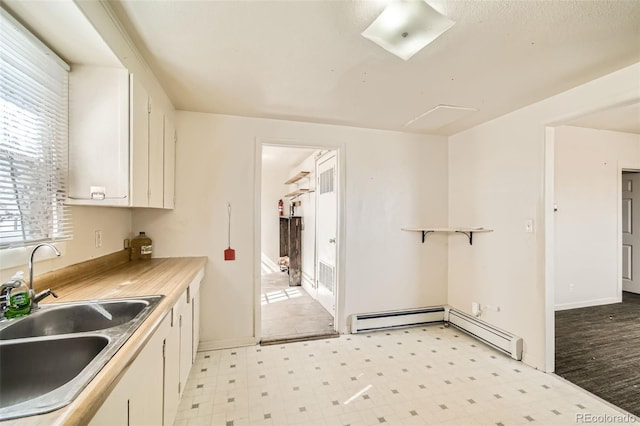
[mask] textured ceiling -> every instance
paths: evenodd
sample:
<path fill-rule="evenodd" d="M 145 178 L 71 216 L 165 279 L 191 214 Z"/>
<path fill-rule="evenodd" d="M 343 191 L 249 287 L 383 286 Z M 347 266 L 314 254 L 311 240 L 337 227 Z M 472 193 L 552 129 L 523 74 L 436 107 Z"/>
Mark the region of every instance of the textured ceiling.
<path fill-rule="evenodd" d="M 349 125 L 363 127 L 429 133 L 451 134 L 550 96 L 636 62 L 640 61 L 640 1 L 607 0 L 520 1 L 428 0 L 432 6 L 456 22 L 454 27 L 405 63 L 359 35 L 384 8 L 383 1 L 124 1 L 109 2 L 174 102 L 176 109 Z M 420 119 L 409 126 L 404 125 L 440 104 L 478 109 L 454 118 L 451 124 L 426 120 L 421 127 Z"/>
<path fill-rule="evenodd" d="M 110 4 L 178 109 L 336 124 L 424 133 L 452 134 L 616 70 L 640 60 L 640 0 L 514 0 L 428 0 L 433 7 L 457 22 L 454 27 L 406 62 L 392 55 L 359 34 L 376 18 L 388 0 L 334 1 L 283 0 L 227 1 L 199 0 L 125 1 L 103 0 Z M 69 62 L 118 66 L 118 62 L 70 0 L 0 0 L 4 5 Z M 635 113 L 626 109 L 623 116 L 603 113 L 592 122 L 579 121 L 581 126 L 605 128 L 629 128 L 634 125 Z"/>

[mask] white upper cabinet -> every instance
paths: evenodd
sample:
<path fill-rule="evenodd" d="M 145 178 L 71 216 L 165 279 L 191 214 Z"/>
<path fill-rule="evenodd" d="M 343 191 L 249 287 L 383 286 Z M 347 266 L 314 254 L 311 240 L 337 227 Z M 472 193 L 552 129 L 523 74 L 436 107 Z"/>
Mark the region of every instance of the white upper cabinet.
<path fill-rule="evenodd" d="M 175 144 L 175 132 L 173 124 L 173 111 L 168 111 L 155 102 L 138 78 L 124 69 L 89 66 L 78 66 L 71 72 L 70 81 L 69 195 L 68 204 L 135 207 L 174 208 Z"/>
<path fill-rule="evenodd" d="M 165 139 L 164 123 L 165 113 L 153 99 L 149 98 L 150 109 L 149 120 L 149 168 L 148 201 L 149 207 L 164 208 L 164 175 L 165 171 L 164 156 L 165 151 L 164 147 L 165 143 Z"/>
<path fill-rule="evenodd" d="M 30 2 L 26 1 L 3 2 L 5 8 L 42 38 L 44 42 L 68 62 L 72 68 L 69 77 L 69 165 L 67 204 L 77 205 L 170 208 L 174 207 L 175 144 L 174 109 L 164 89 L 147 65 L 119 21 L 107 1 Z"/>
<path fill-rule="evenodd" d="M 165 128 L 167 122 L 173 122 L 172 112 L 166 111 L 152 98 L 136 76 L 132 74 L 130 83 L 131 91 L 131 187 L 132 201 L 131 206 L 136 207 L 167 208 L 173 208 L 173 182 L 175 171 L 175 161 L 166 161 L 165 155 L 169 146 L 170 155 L 174 157 L 175 147 L 175 136 L 168 134 Z M 165 197 L 166 190 L 165 185 L 170 185 L 171 199 L 167 201 Z"/>
<path fill-rule="evenodd" d="M 130 185 L 131 191 L 131 206 L 136 207 L 148 207 L 149 159 L 149 118 L 150 112 L 149 97 L 147 92 L 138 79 L 131 75 L 130 92 L 131 118 L 130 138 L 131 179 Z"/>
<path fill-rule="evenodd" d="M 125 206 L 129 206 L 129 74 L 126 69 L 106 67 L 74 65 L 69 80 L 69 185 L 68 204 Z"/>

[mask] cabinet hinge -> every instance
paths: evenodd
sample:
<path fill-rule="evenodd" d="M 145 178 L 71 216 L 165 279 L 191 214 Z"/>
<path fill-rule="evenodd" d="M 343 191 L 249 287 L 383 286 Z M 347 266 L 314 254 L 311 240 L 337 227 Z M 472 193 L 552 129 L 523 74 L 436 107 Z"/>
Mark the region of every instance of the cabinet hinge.
<path fill-rule="evenodd" d="M 174 132 L 174 143 L 177 143 L 178 138 L 177 137 L 177 132 L 178 131 Z"/>
<path fill-rule="evenodd" d="M 179 318 L 179 327 L 182 327 L 182 315 L 180 315 Z"/>
<path fill-rule="evenodd" d="M 187 287 L 186 296 L 186 302 L 189 304 L 191 300 L 191 295 L 190 297 L 191 292 L 190 291 L 190 287 Z"/>
<path fill-rule="evenodd" d="M 151 111 L 151 99 L 148 99 L 148 112 L 150 115 Z"/>
<path fill-rule="evenodd" d="M 179 382 L 178 385 L 178 394 L 180 394 L 181 390 L 181 382 Z"/>
<path fill-rule="evenodd" d="M 164 360 L 166 357 L 166 339 L 163 339 L 162 354 Z"/>

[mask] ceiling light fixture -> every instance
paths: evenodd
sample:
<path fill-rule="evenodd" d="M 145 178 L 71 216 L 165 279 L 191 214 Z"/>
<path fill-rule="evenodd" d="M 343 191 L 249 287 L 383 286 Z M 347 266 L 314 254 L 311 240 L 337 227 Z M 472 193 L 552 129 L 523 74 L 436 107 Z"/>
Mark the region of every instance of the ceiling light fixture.
<path fill-rule="evenodd" d="M 406 61 L 454 25 L 456 23 L 435 10 L 423 0 L 392 0 L 383 11 L 361 35 L 377 44 L 386 50 Z"/>

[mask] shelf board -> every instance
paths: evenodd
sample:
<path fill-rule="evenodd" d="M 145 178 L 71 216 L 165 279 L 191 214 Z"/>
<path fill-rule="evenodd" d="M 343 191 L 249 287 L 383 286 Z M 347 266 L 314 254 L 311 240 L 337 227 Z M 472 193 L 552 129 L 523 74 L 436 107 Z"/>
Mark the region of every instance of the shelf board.
<path fill-rule="evenodd" d="M 493 232 L 493 230 L 481 227 L 468 227 L 446 228 L 425 227 L 421 228 L 401 228 L 401 230 L 408 231 L 422 232 L 422 241 L 424 244 L 427 234 L 435 232 L 454 233 L 458 233 L 463 234 L 467 236 L 469 240 L 469 244 L 472 245 L 473 239 L 473 233 L 482 233 Z"/>
<path fill-rule="evenodd" d="M 285 197 L 296 197 L 306 193 L 312 192 L 311 190 L 302 188 L 303 189 L 299 189 L 285 195 Z"/>
<path fill-rule="evenodd" d="M 308 171 L 301 171 L 293 177 L 286 181 L 285 184 L 291 184 L 295 183 L 304 178 L 308 176 L 311 173 Z"/>

